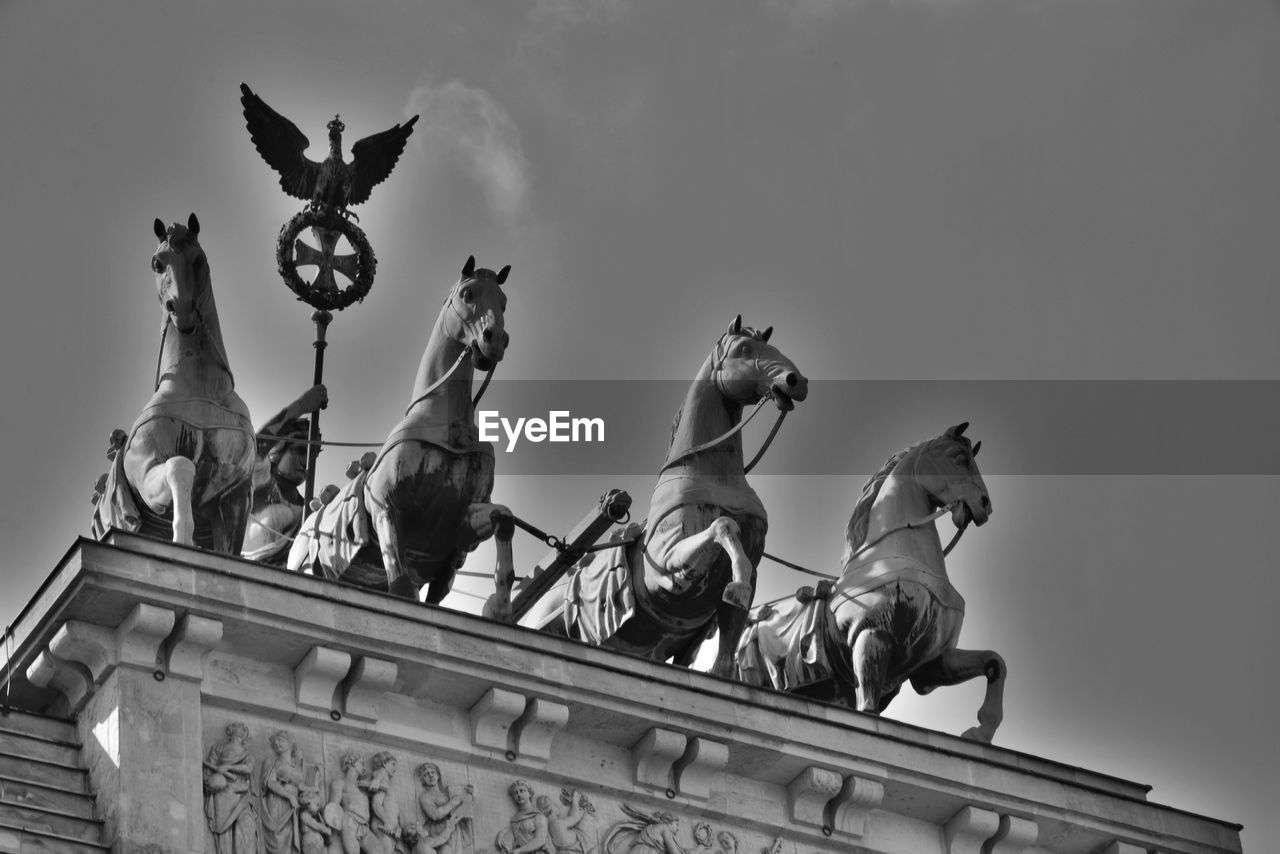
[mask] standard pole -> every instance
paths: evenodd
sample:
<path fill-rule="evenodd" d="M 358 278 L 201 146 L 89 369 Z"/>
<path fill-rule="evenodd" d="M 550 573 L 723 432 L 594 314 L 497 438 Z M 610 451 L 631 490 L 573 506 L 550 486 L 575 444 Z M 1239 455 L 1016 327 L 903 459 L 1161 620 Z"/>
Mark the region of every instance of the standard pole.
<path fill-rule="evenodd" d="M 319 428 L 320 410 L 318 409 L 311 415 L 309 431 L 308 458 L 304 502 L 304 512 L 310 512 L 310 505 L 313 497 L 318 454 L 320 450 L 320 432 Z M 316 326 L 316 338 L 313 344 L 315 351 L 313 385 L 319 385 L 323 380 L 324 353 L 327 345 L 325 338 L 327 327 L 334 317 L 330 312 L 323 310 L 316 310 L 311 317 Z"/>

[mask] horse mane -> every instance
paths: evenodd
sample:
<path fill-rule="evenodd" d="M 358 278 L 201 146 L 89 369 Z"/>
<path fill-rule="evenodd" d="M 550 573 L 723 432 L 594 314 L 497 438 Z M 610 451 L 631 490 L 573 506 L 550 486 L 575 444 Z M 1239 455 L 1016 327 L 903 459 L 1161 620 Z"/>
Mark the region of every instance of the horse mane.
<path fill-rule="evenodd" d="M 856 503 L 846 530 L 846 544 L 841 559 L 842 564 L 847 563 L 854 553 L 866 540 L 869 525 L 870 511 L 885 481 L 905 457 L 933 440 L 929 439 L 917 443 L 890 456 L 877 472 L 870 477 L 863 487 L 862 494 Z"/>

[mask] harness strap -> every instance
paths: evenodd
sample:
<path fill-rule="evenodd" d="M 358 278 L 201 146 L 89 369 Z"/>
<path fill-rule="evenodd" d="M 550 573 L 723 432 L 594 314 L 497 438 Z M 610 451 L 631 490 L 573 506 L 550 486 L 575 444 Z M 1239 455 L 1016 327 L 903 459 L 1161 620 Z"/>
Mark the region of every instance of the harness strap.
<path fill-rule="evenodd" d="M 760 411 L 770 398 L 764 396 L 750 414 L 717 438 L 711 440 L 698 445 L 667 461 L 659 471 L 665 471 L 692 456 L 712 448 L 724 442 L 743 429 Z M 778 421 L 764 447 L 767 447 L 768 443 L 776 433 L 779 425 L 786 412 L 780 411 Z M 763 452 L 763 447 L 761 453 L 756 455 L 751 464 L 753 467 Z M 750 471 L 750 467 L 744 467 L 744 473 Z"/>
<path fill-rule="evenodd" d="M 886 529 L 873 538 L 864 542 L 857 550 L 853 552 L 845 562 L 846 567 L 858 556 L 874 545 L 878 543 L 890 534 L 909 529 L 921 527 L 934 521 L 944 514 L 948 512 L 955 506 L 956 502 L 939 508 L 932 513 L 920 519 L 908 521 Z"/>
<path fill-rule="evenodd" d="M 473 408 L 477 407 L 480 400 L 483 396 L 491 381 L 496 368 L 496 364 L 495 367 L 490 369 L 487 373 L 480 387 L 472 401 Z"/>
<path fill-rule="evenodd" d="M 406 417 L 414 406 L 426 399 L 447 382 L 460 366 L 464 360 L 468 355 L 468 351 L 465 347 L 460 353 L 457 359 L 449 369 L 423 392 L 418 397 L 414 398 L 405 410 Z"/>

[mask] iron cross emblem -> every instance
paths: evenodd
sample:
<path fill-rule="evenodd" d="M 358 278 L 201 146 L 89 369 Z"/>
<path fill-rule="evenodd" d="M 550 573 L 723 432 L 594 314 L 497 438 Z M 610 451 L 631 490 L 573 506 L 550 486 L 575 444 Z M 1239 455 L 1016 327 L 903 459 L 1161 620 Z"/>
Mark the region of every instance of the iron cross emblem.
<path fill-rule="evenodd" d="M 311 287 L 326 291 L 335 292 L 340 290 L 333 273 L 338 272 L 351 282 L 355 282 L 358 274 L 358 256 L 354 254 L 338 254 L 336 250 L 339 238 L 343 236 L 342 231 L 316 226 L 310 229 L 321 249 L 317 250 L 297 238 L 295 242 L 295 266 L 316 266 L 318 270 Z"/>

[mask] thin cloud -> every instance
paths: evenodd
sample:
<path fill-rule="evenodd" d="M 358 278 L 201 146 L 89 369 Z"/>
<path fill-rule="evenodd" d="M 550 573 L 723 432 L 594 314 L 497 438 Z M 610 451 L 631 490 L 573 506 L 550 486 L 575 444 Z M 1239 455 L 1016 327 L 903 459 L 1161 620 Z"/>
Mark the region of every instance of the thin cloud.
<path fill-rule="evenodd" d="M 488 92 L 455 80 L 439 84 L 426 80 L 412 91 L 406 109 L 409 114 L 418 113 L 422 116 L 421 131 L 413 137 L 426 153 L 440 157 L 462 169 L 480 186 L 492 208 L 502 215 L 517 215 L 527 208 L 530 191 L 529 164 L 522 151 L 518 128 L 509 114 Z"/>
<path fill-rule="evenodd" d="M 559 29 L 565 29 L 596 20 L 612 20 L 620 14 L 625 5 L 625 0 L 536 0 L 528 16 L 534 25 Z"/>

